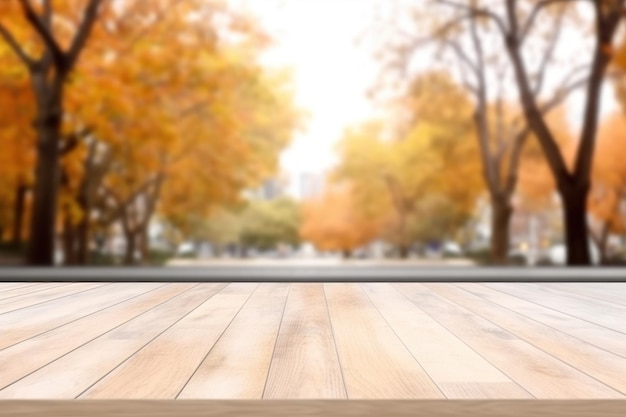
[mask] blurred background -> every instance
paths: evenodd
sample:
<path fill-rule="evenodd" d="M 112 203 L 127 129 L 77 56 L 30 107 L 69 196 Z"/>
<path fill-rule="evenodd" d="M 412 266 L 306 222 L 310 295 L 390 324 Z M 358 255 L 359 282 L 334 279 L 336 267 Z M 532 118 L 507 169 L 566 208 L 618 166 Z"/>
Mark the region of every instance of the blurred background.
<path fill-rule="evenodd" d="M 1 0 L 0 13 L 0 265 L 195 265 L 257 261 L 318 263 L 354 260 L 411 262 L 418 265 L 626 265 L 626 49 L 622 0 L 588 2 L 469 0 L 113 0 Z"/>

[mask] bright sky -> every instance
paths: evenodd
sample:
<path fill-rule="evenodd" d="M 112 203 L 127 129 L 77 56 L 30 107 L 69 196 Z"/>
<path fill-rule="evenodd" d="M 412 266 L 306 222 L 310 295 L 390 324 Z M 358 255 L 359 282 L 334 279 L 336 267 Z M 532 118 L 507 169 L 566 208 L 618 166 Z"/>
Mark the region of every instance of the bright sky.
<path fill-rule="evenodd" d="M 298 104 L 309 112 L 310 117 L 307 130 L 295 138 L 289 149 L 282 154 L 281 162 L 283 170 L 290 178 L 290 193 L 298 195 L 299 175 L 306 172 L 323 172 L 333 165 L 335 144 L 346 127 L 364 120 L 375 113 L 373 106 L 366 96 L 366 92 L 373 84 L 379 68 L 370 51 L 357 45 L 357 40 L 367 29 L 371 29 L 372 15 L 378 5 L 390 0 L 229 0 L 248 9 L 258 16 L 264 28 L 270 32 L 277 41 L 267 59 L 270 64 L 294 69 L 296 96 Z M 570 97 L 570 119 L 574 128 L 579 122 L 585 95 L 582 91 Z M 603 114 L 615 108 L 612 90 L 606 82 L 602 108 Z"/>
<path fill-rule="evenodd" d="M 261 18 L 263 26 L 273 34 L 278 42 L 266 59 L 273 64 L 291 67 L 294 71 L 297 103 L 309 112 L 308 130 L 297 137 L 281 159 L 282 167 L 291 178 L 291 188 L 296 187 L 299 174 L 305 172 L 322 172 L 332 165 L 334 160 L 334 146 L 345 127 L 366 119 L 373 109 L 366 97 L 366 91 L 372 85 L 377 69 L 370 52 L 356 46 L 357 37 L 362 34 L 369 21 L 368 16 L 377 0 L 231 0 L 243 4 Z"/>

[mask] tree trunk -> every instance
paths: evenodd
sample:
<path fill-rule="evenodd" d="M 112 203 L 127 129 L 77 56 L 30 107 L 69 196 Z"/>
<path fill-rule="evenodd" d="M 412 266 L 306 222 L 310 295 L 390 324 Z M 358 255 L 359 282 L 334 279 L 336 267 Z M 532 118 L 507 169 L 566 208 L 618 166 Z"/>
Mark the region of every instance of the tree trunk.
<path fill-rule="evenodd" d="M 59 149 L 62 118 L 62 85 L 53 87 L 47 86 L 46 74 L 37 74 L 33 80 L 34 88 L 38 103 L 38 110 L 36 123 L 38 139 L 38 147 L 33 198 L 33 205 L 30 229 L 30 236 L 27 257 L 27 263 L 31 265 L 44 266 L 50 266 L 54 264 L 55 235 L 56 225 L 58 192 L 60 180 Z"/>
<path fill-rule="evenodd" d="M 89 221 L 86 213 L 76 228 L 77 240 L 76 259 L 76 263 L 80 265 L 87 265 L 90 261 L 90 257 L 89 242 L 90 232 Z"/>
<path fill-rule="evenodd" d="M 63 252 L 64 258 L 63 262 L 65 266 L 76 265 L 76 229 L 71 223 L 70 217 L 66 214 L 64 217 L 63 226 Z"/>
<path fill-rule="evenodd" d="M 409 254 L 409 246 L 407 245 L 401 244 L 398 249 L 399 251 L 399 257 L 402 259 L 407 259 Z"/>
<path fill-rule="evenodd" d="M 21 246 L 23 239 L 22 233 L 23 231 L 23 224 L 25 204 L 26 196 L 28 191 L 28 187 L 24 184 L 20 183 L 16 188 L 14 208 L 13 225 L 11 242 L 12 246 L 17 247 Z"/>
<path fill-rule="evenodd" d="M 76 256 L 76 263 L 80 265 L 85 265 L 89 263 L 90 259 L 90 250 L 89 246 L 90 232 L 90 215 L 91 209 L 86 192 L 86 191 L 84 186 L 78 196 L 77 201 L 82 211 L 83 215 L 76 228 L 77 241 Z"/>
<path fill-rule="evenodd" d="M 352 251 L 348 249 L 344 249 L 343 251 L 342 249 L 342 255 L 343 259 L 350 259 L 352 254 Z"/>
<path fill-rule="evenodd" d="M 559 188 L 559 193 L 562 199 L 565 224 L 565 240 L 567 248 L 567 266 L 587 266 L 591 265 L 591 259 L 589 251 L 587 220 L 587 195 L 589 187 L 578 187 L 574 185 L 567 185 Z"/>
<path fill-rule="evenodd" d="M 135 256 L 138 233 L 134 232 L 128 232 L 125 234 L 126 240 L 126 248 L 124 262 L 125 265 L 135 265 Z"/>
<path fill-rule="evenodd" d="M 149 239 L 148 226 L 144 225 L 141 229 L 140 236 L 140 247 L 142 263 L 147 264 L 150 258 L 149 255 Z"/>
<path fill-rule="evenodd" d="M 510 222 L 513 211 L 508 198 L 492 198 L 491 235 L 490 248 L 491 260 L 494 265 L 503 265 L 507 263 L 508 259 L 508 252 L 510 241 Z"/>
<path fill-rule="evenodd" d="M 611 226 L 611 221 L 609 220 L 603 224 L 601 231 L 600 237 L 596 240 L 596 244 L 600 255 L 600 265 L 606 265 L 610 264 L 607 252 L 607 247 L 609 234 Z M 590 234 L 593 238 L 593 234 L 590 230 Z"/>

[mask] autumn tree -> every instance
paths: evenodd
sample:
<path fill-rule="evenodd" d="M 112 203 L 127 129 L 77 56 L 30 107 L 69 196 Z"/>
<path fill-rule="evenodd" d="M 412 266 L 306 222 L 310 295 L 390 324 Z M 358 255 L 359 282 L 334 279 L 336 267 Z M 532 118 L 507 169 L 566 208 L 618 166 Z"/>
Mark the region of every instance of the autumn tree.
<path fill-rule="evenodd" d="M 626 132 L 626 122 L 622 114 L 614 114 L 603 122 L 600 128 L 598 139 L 598 146 L 593 165 L 592 187 L 589 197 L 589 212 L 596 221 L 597 227 L 590 223 L 590 234 L 599 250 L 602 263 L 606 263 L 608 259 L 607 247 L 608 239 L 611 234 L 617 234 L 622 235 L 626 233 L 624 206 L 626 199 L 626 165 L 623 160 L 624 148 L 624 136 Z"/>
<path fill-rule="evenodd" d="M 36 2 L 29 0 L 3 1 L 0 7 L 0 36 L 11 48 L 16 56 L 28 71 L 36 103 L 36 117 L 34 123 L 37 133 L 37 164 L 35 174 L 34 197 L 30 230 L 31 235 L 27 260 L 32 265 L 51 265 L 53 260 L 57 201 L 60 177 L 59 150 L 63 145 L 61 136 L 64 113 L 64 95 L 66 82 L 77 64 L 81 53 L 86 45 L 104 0 L 74 1 L 68 0 L 60 4 L 51 0 Z"/>
<path fill-rule="evenodd" d="M 30 208 L 27 199 L 33 183 L 32 171 L 35 161 L 34 135 L 32 131 L 31 124 L 35 111 L 31 89 L 28 83 L 28 75 L 25 69 L 12 65 L 5 65 L 0 70 L 0 106 L 3 110 L 0 114 L 0 141 L 4 150 L 0 156 L 0 175 L 4 184 L 0 188 L 0 199 L 2 207 L 3 226 L 9 237 L 12 246 L 17 247 L 21 246 L 25 238 L 24 232 L 28 229 L 24 218 Z M 0 43 L 0 62 L 11 62 L 12 53 L 7 45 Z"/>
<path fill-rule="evenodd" d="M 231 11 L 220 2 L 187 0 L 174 3 L 167 1 L 129 3 L 103 17 L 93 36 L 94 44 L 86 51 L 79 67 L 72 78 L 66 99 L 66 135 L 74 145 L 63 161 L 69 180 L 63 187 L 63 233 L 67 255 L 78 263 L 86 263 L 88 243 L 94 227 L 103 230 L 119 224 L 127 242 L 126 263 L 132 263 L 138 250 L 145 256 L 148 250 L 148 226 L 155 213 L 168 222 L 181 214 L 203 217 L 215 206 L 238 200 L 242 188 L 253 186 L 276 169 L 279 151 L 291 140 L 293 130 L 299 125 L 299 113 L 292 104 L 288 75 L 278 71 L 268 71 L 259 64 L 258 56 L 268 43 L 267 37 L 249 17 Z"/>
<path fill-rule="evenodd" d="M 453 235 L 455 230 L 460 227 L 474 207 L 476 199 L 482 188 L 477 164 L 472 164 L 471 155 L 475 155 L 477 150 L 472 136 L 471 119 L 468 110 L 469 106 L 463 90 L 459 88 L 443 73 L 431 73 L 417 79 L 413 85 L 411 92 L 398 106 L 388 120 L 367 123 L 347 131 L 339 145 L 340 162 L 334 175 L 337 180 L 349 182 L 356 201 L 368 215 L 386 218 L 386 227 L 383 236 L 397 247 L 401 257 L 406 257 L 412 243 L 416 240 L 440 240 Z M 443 201 L 450 205 L 447 210 L 442 210 Z"/>
<path fill-rule="evenodd" d="M 624 0 L 595 1 L 590 3 L 557 1 L 528 1 L 506 0 L 500 9 L 492 1 L 461 3 L 445 0 L 435 0 L 435 2 L 452 8 L 459 12 L 453 21 L 470 20 L 473 34 L 477 32 L 479 22 L 494 29 L 511 63 L 520 104 L 523 109 L 525 120 L 529 128 L 536 136 L 545 155 L 563 204 L 565 231 L 568 253 L 568 265 L 589 265 L 591 261 L 589 252 L 586 222 L 587 197 L 591 186 L 591 170 L 594 152 L 602 85 L 611 59 L 614 36 L 622 19 Z M 560 16 L 567 11 L 578 7 L 585 8 L 582 12 L 592 17 L 591 23 L 594 43 L 588 74 L 582 79 L 586 88 L 586 99 L 579 144 L 573 169 L 568 171 L 566 162 L 560 151 L 554 135 L 547 123 L 542 107 L 542 101 L 537 92 L 537 85 L 542 85 L 544 77 L 534 78 L 533 60 L 528 57 L 527 50 L 532 43 L 529 39 L 543 24 L 558 29 Z M 539 70 L 548 73 L 552 53 L 558 44 L 556 40 L 548 45 L 544 58 L 539 60 Z M 574 66 L 579 73 L 581 67 Z"/>
<path fill-rule="evenodd" d="M 300 235 L 303 240 L 311 243 L 319 250 L 326 251 L 341 252 L 345 258 L 351 257 L 353 251 L 369 243 L 379 236 L 381 228 L 380 220 L 365 214 L 354 198 L 354 194 L 350 193 L 350 184 L 345 184 L 328 188 L 322 196 L 304 203 L 302 210 L 302 222 L 300 228 Z"/>
<path fill-rule="evenodd" d="M 491 256 L 494 263 L 506 262 L 509 243 L 509 223 L 513 212 L 512 201 L 516 186 L 521 152 L 532 130 L 531 125 L 526 119 L 524 107 L 518 104 L 512 105 L 512 98 L 518 95 L 517 77 L 514 65 L 503 51 L 502 24 L 494 23 L 503 2 L 484 1 L 464 2 L 434 0 L 424 4 L 412 6 L 401 15 L 395 17 L 397 29 L 391 29 L 391 35 L 383 40 L 379 49 L 383 51 L 384 73 L 394 75 L 392 85 L 409 85 L 414 74 L 432 50 L 434 54 L 434 63 L 453 73 L 473 98 L 473 116 L 485 184 L 489 193 L 492 211 Z M 527 62 L 528 93 L 533 97 L 539 117 L 545 117 L 575 90 L 587 85 L 587 77 L 580 77 L 581 67 L 575 64 L 553 91 L 547 91 L 548 79 L 554 78 L 553 69 L 563 62 L 563 56 L 557 48 L 568 23 L 576 22 L 577 14 L 557 1 L 538 1 L 535 8 L 530 1 L 519 2 L 519 15 L 528 17 L 527 24 L 522 28 Z M 544 7 L 549 8 L 549 23 L 537 17 Z M 437 10 L 437 18 L 433 18 L 433 9 Z"/>
<path fill-rule="evenodd" d="M 298 204 L 293 200 L 286 198 L 267 201 L 261 200 L 254 200 L 248 202 L 240 217 L 241 224 L 240 229 L 240 243 L 247 248 L 254 248 L 260 250 L 266 250 L 275 249 L 280 244 L 295 246 L 299 245 L 300 241 L 299 231 L 300 221 L 300 212 Z"/>

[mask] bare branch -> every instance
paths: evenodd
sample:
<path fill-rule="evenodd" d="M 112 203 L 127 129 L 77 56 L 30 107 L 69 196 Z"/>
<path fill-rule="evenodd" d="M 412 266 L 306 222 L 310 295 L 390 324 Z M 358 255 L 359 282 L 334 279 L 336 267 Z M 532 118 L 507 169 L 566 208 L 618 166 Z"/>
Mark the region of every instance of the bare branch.
<path fill-rule="evenodd" d="M 460 46 L 457 42 L 450 40 L 444 40 L 443 42 L 450 47 L 461 60 L 463 62 L 478 76 L 478 68 L 477 64 L 473 62 Z"/>
<path fill-rule="evenodd" d="M 453 1 L 447 0 L 434 0 L 438 3 L 469 12 L 469 16 L 473 17 L 480 16 L 486 17 L 492 20 L 498 27 L 505 37 L 509 32 L 502 18 L 492 11 L 484 8 L 476 7 L 465 4 L 457 3 Z"/>
<path fill-rule="evenodd" d="M 539 95 L 542 89 L 546 71 L 549 64 L 552 60 L 556 46 L 560 37 L 563 25 L 564 11 L 562 11 L 557 18 L 556 27 L 550 40 L 548 46 L 538 70 L 536 84 L 533 92 L 535 97 Z"/>
<path fill-rule="evenodd" d="M 530 128 L 527 126 L 514 137 L 513 142 L 513 147 L 509 161 L 509 167 L 505 183 L 505 192 L 510 194 L 514 191 L 517 183 L 517 177 L 521 160 L 521 153 L 528 137 L 531 132 Z"/>
<path fill-rule="evenodd" d="M 536 3 L 524 24 L 522 29 L 519 35 L 520 42 L 523 43 L 533 26 L 536 19 L 541 11 L 545 8 L 551 5 L 558 3 L 572 3 L 580 1 L 590 1 L 588 0 L 543 0 Z"/>
<path fill-rule="evenodd" d="M 29 0 L 19 0 L 26 18 L 31 24 L 41 38 L 52 55 L 52 57 L 59 68 L 63 68 L 65 65 L 65 54 L 60 46 L 53 36 L 50 30 L 37 14 Z"/>
<path fill-rule="evenodd" d="M 67 69 L 70 70 L 74 67 L 90 35 L 94 25 L 97 19 L 101 4 L 106 0 L 91 0 L 85 10 L 83 19 L 75 35 L 69 50 L 67 60 Z"/>
<path fill-rule="evenodd" d="M 51 31 L 52 29 L 52 21 L 53 11 L 52 0 L 44 0 L 43 5 L 43 20 L 47 28 Z"/>
<path fill-rule="evenodd" d="M 16 54 L 23 63 L 30 69 L 34 68 L 35 63 L 33 59 L 29 57 L 10 32 L 4 25 L 0 24 L 0 35 L 7 43 Z"/>

